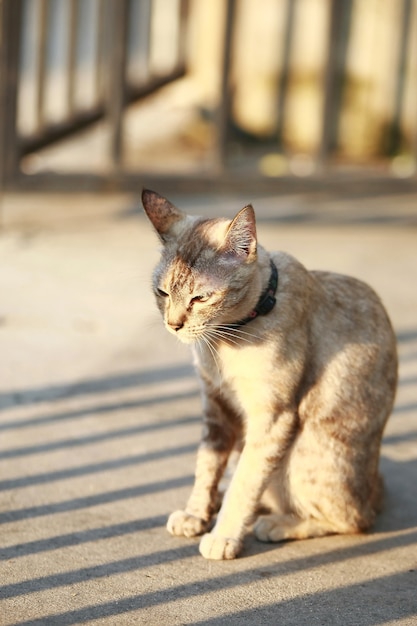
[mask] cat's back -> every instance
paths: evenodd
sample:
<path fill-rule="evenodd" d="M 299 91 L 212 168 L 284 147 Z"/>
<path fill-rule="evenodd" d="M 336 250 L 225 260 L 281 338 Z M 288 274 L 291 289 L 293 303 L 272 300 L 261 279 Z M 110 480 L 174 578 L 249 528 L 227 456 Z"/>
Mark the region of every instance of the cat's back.
<path fill-rule="evenodd" d="M 386 349 L 395 350 L 396 343 L 393 329 L 385 308 L 380 298 L 371 286 L 359 279 L 338 273 L 319 271 L 311 271 L 310 275 L 317 287 L 316 298 L 316 311 L 314 325 L 321 334 L 325 328 L 330 332 L 347 339 L 352 342 L 356 340 L 365 343 L 380 344 Z"/>
<path fill-rule="evenodd" d="M 277 342 L 285 341 L 281 354 L 302 360 L 304 374 L 300 381 L 298 394 L 301 399 L 299 413 L 301 419 L 317 420 L 345 411 L 349 416 L 351 427 L 360 424 L 362 429 L 367 420 L 376 421 L 382 427 L 391 411 L 397 382 L 397 354 L 395 334 L 385 309 L 379 297 L 371 287 L 362 281 L 342 274 L 322 271 L 309 271 L 289 255 L 278 253 L 272 256 L 278 268 L 280 280 L 275 318 Z"/>
<path fill-rule="evenodd" d="M 279 272 L 279 284 L 274 321 L 276 339 L 283 347 L 280 353 L 302 360 L 312 379 L 317 379 L 319 372 L 326 371 L 335 378 L 358 384 L 363 376 L 377 384 L 395 389 L 397 376 L 397 351 L 395 335 L 387 313 L 377 293 L 365 282 L 349 276 L 332 272 L 308 270 L 292 256 L 281 252 L 272 255 Z"/>
<path fill-rule="evenodd" d="M 284 252 L 274 252 L 272 257 L 278 269 L 279 279 L 277 316 L 283 322 L 287 317 L 289 324 L 306 325 L 320 336 L 335 333 L 338 338 L 346 334 L 351 338 L 375 340 L 379 338 L 380 342 L 395 344 L 395 338 L 391 323 L 382 301 L 374 290 L 366 283 L 356 278 L 335 272 L 307 269 L 295 258 Z"/>

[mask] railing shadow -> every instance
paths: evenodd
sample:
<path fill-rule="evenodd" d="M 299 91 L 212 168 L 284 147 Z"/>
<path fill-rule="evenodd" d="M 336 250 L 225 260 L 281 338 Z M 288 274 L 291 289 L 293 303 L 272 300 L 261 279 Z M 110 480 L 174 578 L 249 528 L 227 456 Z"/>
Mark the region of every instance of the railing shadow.
<path fill-rule="evenodd" d="M 337 581 L 337 587 L 310 593 L 295 592 L 295 597 L 283 596 L 288 576 L 324 568 L 353 559 L 376 557 L 383 552 L 415 548 L 417 541 L 417 503 L 412 496 L 417 480 L 417 458 L 402 461 L 382 456 L 381 465 L 387 487 L 386 504 L 371 536 L 344 538 L 344 546 L 330 538 L 319 540 L 324 550 L 315 554 L 304 553 L 301 541 L 298 556 L 274 560 L 270 556 L 282 550 L 282 546 L 260 544 L 249 536 L 241 560 L 256 564 L 245 569 L 230 563 L 213 565 L 212 575 L 200 577 L 204 561 L 198 555 L 197 540 L 173 540 L 173 547 L 111 561 L 58 573 L 42 575 L 0 586 L 0 598 L 29 598 L 33 594 L 154 568 L 161 582 L 157 589 L 93 604 L 14 623 L 22 625 L 74 624 L 126 615 L 151 607 L 169 606 L 181 599 L 203 598 L 216 592 L 221 597 L 243 587 L 253 594 L 255 606 L 219 615 L 214 611 L 203 619 L 200 614 L 193 624 L 225 624 L 282 623 L 297 626 L 309 623 L 313 612 L 322 624 L 330 624 L 341 607 L 347 611 L 344 626 L 377 626 L 389 621 L 413 618 L 417 613 L 415 599 L 416 571 L 401 571 L 385 575 L 379 574 L 360 583 Z M 103 539 L 140 535 L 146 543 L 147 534 L 158 529 L 165 535 L 165 516 L 150 514 L 145 518 L 86 530 L 82 529 L 0 548 L 0 558 L 12 560 L 67 549 Z M 131 498 L 161 494 L 192 485 L 193 475 L 183 476 L 105 491 L 49 504 L 41 504 L 0 513 L 0 523 L 18 522 L 60 513 L 69 513 Z M 130 467 L 134 465 L 192 453 L 197 444 L 183 444 L 54 471 L 23 476 L 0 482 L 0 489 L 15 489 Z M 109 377 L 72 386 L 63 385 L 22 391 L 21 403 L 28 404 L 123 389 L 157 380 L 175 380 L 190 376 L 192 368 L 183 366 L 144 373 L 131 373 L 125 377 Z M 9 450 L 11 458 L 135 435 L 195 424 L 198 417 L 174 417 L 159 423 L 148 422 L 70 440 L 66 439 Z M 25 420 L 27 427 L 74 419 L 89 413 L 105 414 L 154 402 L 163 405 L 174 400 L 195 397 L 195 391 L 181 394 L 159 395 L 143 400 L 98 405 Z M 195 580 L 166 586 L 164 582 L 164 565 L 197 563 Z M 284 599 L 257 605 L 257 593 L 252 586 L 262 581 Z M 407 346 L 406 356 L 411 354 L 417 335 L 417 329 L 397 334 L 400 346 Z M 412 400 L 397 405 L 396 414 L 416 411 L 417 403 Z M 404 434 L 387 436 L 385 443 L 400 443 L 415 434 L 412 429 Z M 408 388 L 414 385 L 414 376 L 406 374 L 400 385 Z M 396 599 L 388 604 L 384 600 L 394 590 Z"/>
<path fill-rule="evenodd" d="M 5 511 L 0 513 L 0 524 L 4 524 L 34 518 L 47 516 L 53 514 L 71 512 L 83 509 L 116 502 L 122 500 L 160 493 L 169 490 L 192 485 L 193 481 L 193 475 L 178 477 L 179 478 L 167 479 L 143 484 L 104 492 L 87 496 L 84 496 L 50 504 L 40 505 Z"/>
<path fill-rule="evenodd" d="M 193 376 L 193 368 L 188 364 L 177 364 L 172 366 L 131 372 L 117 375 L 111 375 L 99 378 L 93 378 L 72 383 L 54 384 L 49 386 L 28 388 L 7 392 L 0 392 L 0 411 L 18 405 L 36 404 L 43 402 L 49 402 L 82 396 L 107 393 L 115 391 L 121 391 L 125 389 L 142 387 L 152 383 L 172 381 Z"/>
<path fill-rule="evenodd" d="M 11 479 L 7 479 L 0 481 L 0 491 L 5 490 L 24 488 L 30 486 L 65 480 L 72 478 L 77 478 L 102 472 L 126 468 L 167 458 L 193 453 L 196 449 L 196 444 L 189 444 L 187 445 L 177 446 L 140 454 L 122 457 L 115 459 L 82 465 L 76 467 L 30 475 Z M 198 418 L 185 418 L 182 420 L 176 420 L 174 426 L 190 424 L 196 422 Z M 133 431 L 136 435 L 137 430 Z M 172 423 L 168 425 L 171 427 Z"/>
<path fill-rule="evenodd" d="M 105 539 L 111 539 L 128 535 L 132 535 L 136 533 L 164 527 L 166 523 L 166 515 L 157 515 L 141 519 L 84 530 L 56 535 L 42 539 L 25 542 L 0 548 L 0 560 L 17 559 L 23 557 L 40 553 L 54 551 L 69 547 L 81 545 Z"/>
<path fill-rule="evenodd" d="M 90 606 L 36 619 L 19 622 L 20 626 L 40 624 L 76 624 L 106 617 L 113 617 L 146 608 L 175 602 L 180 598 L 203 597 L 216 591 L 229 592 L 238 587 L 246 587 L 261 580 L 267 580 L 270 587 L 272 582 L 283 585 L 287 576 L 352 559 L 374 555 L 378 553 L 414 545 L 417 540 L 417 531 L 411 533 L 389 537 L 344 548 L 339 548 L 322 553 L 293 559 L 250 569 L 206 578 L 195 582 L 181 584 L 105 603 Z M 267 623 L 302 624 L 301 616 L 311 616 L 310 610 L 313 605 L 315 614 L 322 617 L 334 607 L 348 607 L 354 598 L 357 609 L 343 623 L 347 625 L 383 624 L 382 618 L 398 619 L 412 616 L 417 613 L 417 608 L 414 599 L 415 572 L 406 571 L 378 577 L 359 583 L 355 583 L 311 594 L 303 594 L 267 605 L 193 622 L 200 624 L 258 623 L 261 614 L 273 616 L 274 621 Z M 29 590 L 23 582 L 5 586 L 0 589 L 0 596 L 12 597 L 81 582 L 94 578 L 98 579 L 113 574 L 118 574 L 193 556 L 195 549 L 194 545 L 186 545 L 179 548 L 101 565 L 31 580 Z M 367 600 L 367 606 L 377 593 L 382 599 L 384 594 L 391 593 L 393 588 L 397 591 L 397 601 L 390 603 L 388 612 L 385 603 L 372 611 L 372 615 L 364 614 L 363 603 Z"/>

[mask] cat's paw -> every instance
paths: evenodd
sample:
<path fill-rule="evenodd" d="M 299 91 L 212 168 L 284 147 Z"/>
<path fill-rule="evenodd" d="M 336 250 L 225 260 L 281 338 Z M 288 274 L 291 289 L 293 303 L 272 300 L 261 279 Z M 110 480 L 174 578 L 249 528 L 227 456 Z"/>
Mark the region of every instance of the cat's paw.
<path fill-rule="evenodd" d="M 199 549 L 202 556 L 208 559 L 219 560 L 223 560 L 234 559 L 240 552 L 242 545 L 241 541 L 235 539 L 218 536 L 212 533 L 207 533 L 202 538 L 200 542 Z"/>
<path fill-rule="evenodd" d="M 190 514 L 183 510 L 179 510 L 174 512 L 169 516 L 167 524 L 167 529 L 170 534 L 176 536 L 192 537 L 203 534 L 207 530 L 208 522 L 200 518 Z"/>
<path fill-rule="evenodd" d="M 272 515 L 268 515 L 259 517 L 254 527 L 254 532 L 257 539 L 263 542 L 279 542 L 285 540 L 285 536 L 284 529 L 279 523 L 279 517 Z"/>

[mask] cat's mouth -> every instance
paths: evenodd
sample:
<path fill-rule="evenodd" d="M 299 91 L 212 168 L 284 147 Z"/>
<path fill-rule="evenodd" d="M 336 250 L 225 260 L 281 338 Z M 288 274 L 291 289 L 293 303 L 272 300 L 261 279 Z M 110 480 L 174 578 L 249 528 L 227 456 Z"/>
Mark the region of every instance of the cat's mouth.
<path fill-rule="evenodd" d="M 257 334 L 246 329 L 244 330 L 238 327 L 233 327 L 233 324 L 220 324 L 210 323 L 195 327 L 189 326 L 173 327 L 168 324 L 166 326 L 170 333 L 176 336 L 178 340 L 185 344 L 189 345 L 196 344 L 205 345 L 213 349 L 219 342 L 240 347 L 257 341 L 259 338 Z"/>
<path fill-rule="evenodd" d="M 211 324 L 207 324 L 197 327 L 191 326 L 173 327 L 166 323 L 166 327 L 171 334 L 175 335 L 178 340 L 187 345 L 197 344 L 214 345 L 219 341 L 228 340 L 233 334 L 224 332 L 221 325 Z"/>
<path fill-rule="evenodd" d="M 167 323 L 165 325 L 168 331 L 176 337 L 180 341 L 185 344 L 192 344 L 196 342 L 203 337 L 204 333 L 204 329 L 197 330 L 184 326 L 174 326 Z"/>

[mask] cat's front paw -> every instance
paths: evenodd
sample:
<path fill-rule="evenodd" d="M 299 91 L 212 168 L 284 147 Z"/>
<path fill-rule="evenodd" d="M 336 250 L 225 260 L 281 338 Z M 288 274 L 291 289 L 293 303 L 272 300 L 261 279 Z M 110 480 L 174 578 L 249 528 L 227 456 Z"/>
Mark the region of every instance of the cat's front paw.
<path fill-rule="evenodd" d="M 203 534 L 207 530 L 208 522 L 196 516 L 187 513 L 187 511 L 179 510 L 174 512 L 169 516 L 167 524 L 167 529 L 170 534 L 176 536 L 192 537 Z"/>
<path fill-rule="evenodd" d="M 223 560 L 234 559 L 239 553 L 242 546 L 242 542 L 235 539 L 218 536 L 212 533 L 207 533 L 202 538 L 200 542 L 199 549 L 202 556 L 208 559 L 219 560 Z"/>
<path fill-rule="evenodd" d="M 255 535 L 257 539 L 263 542 L 279 542 L 285 540 L 285 533 L 283 527 L 279 523 L 279 517 L 272 515 L 267 515 L 259 517 L 255 525 L 254 530 Z"/>

